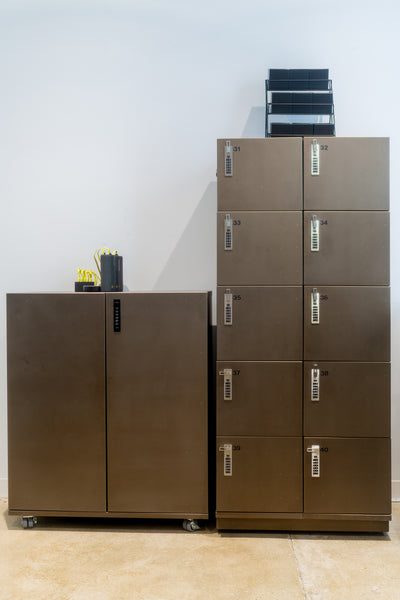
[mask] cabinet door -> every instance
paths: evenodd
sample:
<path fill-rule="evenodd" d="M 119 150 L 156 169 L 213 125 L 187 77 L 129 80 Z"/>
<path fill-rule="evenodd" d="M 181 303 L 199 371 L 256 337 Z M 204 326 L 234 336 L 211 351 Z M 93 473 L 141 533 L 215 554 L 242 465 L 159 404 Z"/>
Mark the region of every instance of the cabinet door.
<path fill-rule="evenodd" d="M 390 436 L 390 363 L 381 363 L 305 362 L 304 367 L 304 435 L 309 436 L 380 437 Z"/>
<path fill-rule="evenodd" d="M 312 210 L 389 210 L 389 138 L 354 138 L 320 137 L 318 138 L 304 138 L 304 209 Z"/>
<path fill-rule="evenodd" d="M 390 360 L 390 291 L 388 287 L 348 286 L 344 287 L 334 286 L 304 287 L 304 360 L 324 360 L 386 362 Z"/>
<path fill-rule="evenodd" d="M 302 210 L 302 145 L 301 138 L 269 139 L 257 138 L 255 139 L 233 139 L 229 140 L 221 139 L 217 141 L 217 166 L 218 210 Z"/>
<path fill-rule="evenodd" d="M 390 514 L 391 506 L 390 438 L 315 438 L 311 437 L 304 440 L 304 513 L 341 514 Z"/>
<path fill-rule="evenodd" d="M 228 435 L 298 436 L 302 435 L 302 362 L 217 362 L 217 435 Z"/>
<path fill-rule="evenodd" d="M 217 511 L 246 512 L 301 512 L 303 507 L 302 490 L 302 438 L 294 437 L 217 437 Z"/>
<path fill-rule="evenodd" d="M 303 281 L 302 230 L 302 213 L 293 211 L 281 212 L 268 211 L 262 212 L 236 212 L 227 213 L 218 213 L 217 230 L 217 280 L 219 285 L 261 285 L 265 284 L 282 285 L 301 285 Z"/>
<path fill-rule="evenodd" d="M 9 508 L 13 510 L 40 511 L 106 511 L 105 403 L 105 377 L 104 294 L 10 294 L 7 298 L 8 392 L 9 490 Z"/>
<path fill-rule="evenodd" d="M 110 512 L 150 513 L 154 516 L 165 514 L 208 514 L 207 457 L 207 376 L 208 293 L 156 293 L 107 294 L 107 388 L 108 438 L 108 507 Z"/>
<path fill-rule="evenodd" d="M 304 213 L 304 283 L 310 285 L 389 285 L 389 216 L 388 212 L 374 211 L 367 212 L 363 211 L 313 211 Z"/>
<path fill-rule="evenodd" d="M 229 288 L 217 287 L 217 352 L 218 360 L 302 360 L 302 286 L 291 286 L 279 287 L 275 286 L 255 287 L 251 286 L 243 287 L 234 286 Z"/>

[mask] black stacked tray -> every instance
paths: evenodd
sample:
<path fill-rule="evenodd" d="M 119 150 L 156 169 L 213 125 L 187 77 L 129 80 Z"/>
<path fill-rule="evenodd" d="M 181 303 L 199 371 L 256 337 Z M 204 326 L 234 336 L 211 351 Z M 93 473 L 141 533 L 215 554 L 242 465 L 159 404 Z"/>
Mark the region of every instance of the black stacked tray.
<path fill-rule="evenodd" d="M 266 81 L 266 128 L 265 133 L 266 137 L 281 136 L 292 136 L 335 135 L 335 126 L 332 82 L 329 78 L 329 69 L 269 69 L 269 77 Z M 305 115 L 312 120 L 322 117 L 322 122 L 296 122 L 296 115 Z M 271 115 L 284 115 L 288 119 L 284 122 L 277 122 L 271 119 Z"/>

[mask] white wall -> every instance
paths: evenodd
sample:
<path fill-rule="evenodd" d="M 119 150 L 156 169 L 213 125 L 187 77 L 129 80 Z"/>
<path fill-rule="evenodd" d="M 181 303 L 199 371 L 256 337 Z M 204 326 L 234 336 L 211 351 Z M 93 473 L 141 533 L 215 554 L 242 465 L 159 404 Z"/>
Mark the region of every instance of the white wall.
<path fill-rule="evenodd" d="M 399 192 L 400 126 L 398 117 L 400 44 L 398 31 L 400 12 L 398 1 L 341 0 L 320 2 L 295 0 L 230 2 L 218 0 L 46 0 L 0 0 L 0 282 L 0 495 L 6 495 L 7 460 L 6 447 L 5 292 L 73 290 L 74 267 L 93 267 L 92 252 L 103 244 L 118 250 L 124 257 L 125 283 L 130 290 L 157 289 L 215 289 L 216 137 L 263 137 L 264 80 L 269 67 L 295 68 L 328 67 L 333 81 L 338 136 L 391 136 L 393 364 L 393 477 L 400 485 L 400 239 L 396 234 L 400 226 Z"/>

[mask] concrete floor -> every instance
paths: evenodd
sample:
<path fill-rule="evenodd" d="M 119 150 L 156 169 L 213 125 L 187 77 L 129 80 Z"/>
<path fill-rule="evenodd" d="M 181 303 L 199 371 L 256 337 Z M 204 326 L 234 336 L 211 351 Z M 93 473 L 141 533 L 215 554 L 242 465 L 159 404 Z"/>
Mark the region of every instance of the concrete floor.
<path fill-rule="evenodd" d="M 195 533 L 184 532 L 181 522 L 71 519 L 40 519 L 38 527 L 32 530 L 21 530 L 20 518 L 7 516 L 7 500 L 0 500 L 0 600 L 295 600 L 300 599 L 315 600 L 400 599 L 400 504 L 393 504 L 393 519 L 389 534 L 333 535 L 270 533 L 218 533 L 211 527 Z"/>

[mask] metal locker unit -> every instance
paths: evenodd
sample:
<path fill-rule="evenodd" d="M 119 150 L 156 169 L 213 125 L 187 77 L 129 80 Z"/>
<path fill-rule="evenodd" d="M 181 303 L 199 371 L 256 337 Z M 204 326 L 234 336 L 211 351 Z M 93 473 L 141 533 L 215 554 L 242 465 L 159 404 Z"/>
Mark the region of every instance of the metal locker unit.
<path fill-rule="evenodd" d="M 218 361 L 217 366 L 217 435 L 222 436 L 232 435 L 251 436 L 302 436 L 302 362 L 256 362 L 234 361 L 222 362 Z"/>
<path fill-rule="evenodd" d="M 387 521 L 390 517 L 391 508 L 390 493 L 390 438 L 305 437 L 304 442 L 304 514 L 335 515 L 363 516 L 382 515 Z"/>
<path fill-rule="evenodd" d="M 302 359 L 302 286 L 236 286 L 226 287 L 217 286 L 217 359 L 227 361 L 231 360 L 262 361 L 294 361 Z"/>
<path fill-rule="evenodd" d="M 9 514 L 56 514 L 84 512 L 101 515 L 106 511 L 106 488 L 105 393 L 104 384 L 105 374 L 104 295 L 100 294 L 7 294 L 8 401 Z"/>
<path fill-rule="evenodd" d="M 208 518 L 208 448 L 207 429 L 208 425 L 207 398 L 208 390 L 207 369 L 208 319 L 209 294 L 205 292 L 169 293 L 135 293 L 107 294 L 106 301 L 108 439 L 108 510 L 110 514 L 123 513 L 145 517 Z"/>
<path fill-rule="evenodd" d="M 217 438 L 217 503 L 216 514 L 218 527 L 218 520 L 222 521 L 224 517 L 241 516 L 245 513 L 253 512 L 266 514 L 275 512 L 284 513 L 297 513 L 303 510 L 302 477 L 302 437 L 267 437 L 223 436 Z"/>
<path fill-rule="evenodd" d="M 217 177 L 218 211 L 235 210 L 243 211 L 258 210 L 302 210 L 302 167 L 301 138 L 285 138 L 265 139 L 261 138 L 247 139 L 220 139 L 217 143 Z"/>
<path fill-rule="evenodd" d="M 315 435 L 335 437 L 390 437 L 390 363 L 329 362 L 323 361 L 313 362 L 304 362 L 304 436 L 310 436 Z"/>
<path fill-rule="evenodd" d="M 351 138 L 319 137 L 317 138 L 304 138 L 304 210 L 389 210 L 389 138 Z"/>
<path fill-rule="evenodd" d="M 390 291 L 388 287 L 368 286 L 304 286 L 304 360 L 310 360 L 386 362 L 390 360 Z"/>
<path fill-rule="evenodd" d="M 390 246 L 389 223 L 389 213 L 382 211 L 315 211 L 304 212 L 304 284 L 309 285 L 375 285 L 380 286 L 389 284 L 389 252 Z"/>
<path fill-rule="evenodd" d="M 217 222 L 217 237 L 218 241 L 217 256 L 217 279 L 219 285 L 302 285 L 303 278 L 302 239 L 302 211 L 287 211 L 283 212 L 263 211 L 249 212 L 235 211 L 230 213 L 224 212 L 218 213 Z"/>

